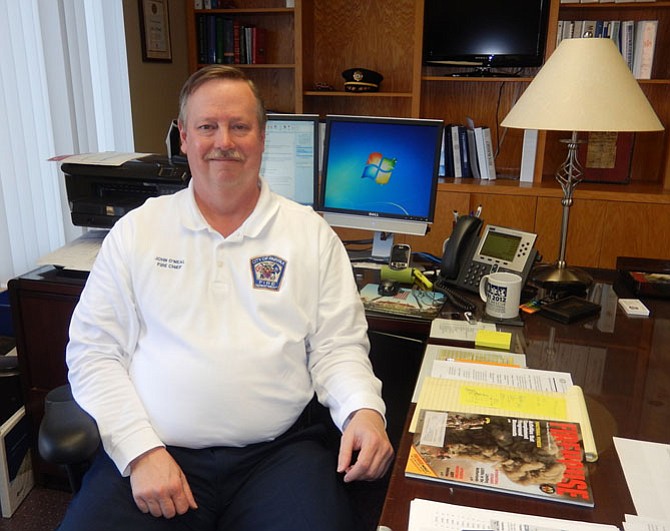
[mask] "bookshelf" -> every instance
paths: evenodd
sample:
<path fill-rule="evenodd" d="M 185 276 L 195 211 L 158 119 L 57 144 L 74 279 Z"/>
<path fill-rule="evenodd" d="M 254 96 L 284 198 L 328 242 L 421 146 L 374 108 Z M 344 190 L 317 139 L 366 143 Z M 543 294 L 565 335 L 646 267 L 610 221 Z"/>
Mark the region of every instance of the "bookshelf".
<path fill-rule="evenodd" d="M 193 0 L 187 0 L 186 5 L 186 21 L 189 71 L 193 72 L 206 64 L 199 62 L 198 43 L 198 18 L 205 16 L 219 16 L 232 19 L 243 25 L 260 27 L 266 31 L 266 45 L 267 55 L 265 64 L 238 64 L 257 84 L 266 101 L 267 108 L 279 112 L 302 112 L 302 100 L 299 88 L 301 76 L 299 56 L 295 51 L 301 48 L 301 25 L 299 9 L 287 7 L 285 0 L 240 0 L 235 4 L 240 6 L 232 9 L 195 9 Z"/>
<path fill-rule="evenodd" d="M 397 237 L 416 248 L 440 255 L 444 239 L 451 233 L 451 211 L 469 212 L 481 204 L 486 222 L 538 233 L 537 247 L 547 262 L 557 258 L 562 193 L 553 174 L 565 157 L 565 146 L 558 141 L 561 135 L 540 133 L 533 183 L 518 183 L 523 132 L 498 126 L 538 69 L 523 70 L 517 78 L 482 78 L 446 77 L 449 68 L 422 66 L 423 0 L 360 0 L 295 0 L 295 8 L 286 8 L 284 0 L 236 0 L 237 8 L 218 11 L 268 28 L 268 65 L 241 65 L 258 84 L 270 108 L 289 112 L 442 118 L 448 123 L 461 123 L 471 116 L 476 124 L 490 127 L 498 151 L 496 159 L 497 182 L 449 179 L 439 185 L 435 223 L 427 237 Z M 639 81 L 667 131 L 636 134 L 629 184 L 581 183 L 575 193 L 575 204 L 571 212 L 567 256 L 570 265 L 614 268 L 617 256 L 641 256 L 670 259 L 670 251 L 664 243 L 670 239 L 670 57 L 670 1 L 614 3 L 565 4 L 552 0 L 548 35 L 547 56 L 555 49 L 558 20 L 607 19 L 659 19 L 652 79 Z M 341 71 L 356 66 L 373 69 L 385 75 L 378 93 L 345 93 Z M 189 0 L 186 13 L 190 70 L 198 68 L 195 11 Z M 315 90 L 318 81 L 335 87 L 332 91 Z M 366 237 L 349 231 L 347 237 Z"/>

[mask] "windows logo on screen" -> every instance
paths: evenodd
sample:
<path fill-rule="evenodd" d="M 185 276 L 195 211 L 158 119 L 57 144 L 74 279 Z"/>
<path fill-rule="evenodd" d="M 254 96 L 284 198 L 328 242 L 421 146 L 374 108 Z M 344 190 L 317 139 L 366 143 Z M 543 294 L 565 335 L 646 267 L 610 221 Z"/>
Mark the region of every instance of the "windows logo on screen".
<path fill-rule="evenodd" d="M 395 168 L 397 162 L 397 158 L 388 158 L 377 152 L 374 152 L 369 155 L 365 166 L 362 173 L 361 178 L 368 178 L 374 180 L 377 184 L 384 185 L 388 183 Z"/>

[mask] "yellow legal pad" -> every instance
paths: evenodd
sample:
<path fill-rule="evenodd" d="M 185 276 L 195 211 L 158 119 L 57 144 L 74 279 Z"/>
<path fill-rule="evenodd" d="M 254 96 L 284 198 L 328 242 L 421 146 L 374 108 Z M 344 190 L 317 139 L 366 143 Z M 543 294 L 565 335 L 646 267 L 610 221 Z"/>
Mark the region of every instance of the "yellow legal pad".
<path fill-rule="evenodd" d="M 422 384 L 414 415 L 410 427 L 410 432 L 415 433 L 420 410 L 430 410 L 502 415 L 543 420 L 565 420 L 580 423 L 587 462 L 597 461 L 598 456 L 594 438 L 583 394 L 581 388 L 573 385 L 566 393 L 519 390 L 512 387 L 493 385 L 488 385 L 472 382 L 431 377 L 426 377 Z"/>

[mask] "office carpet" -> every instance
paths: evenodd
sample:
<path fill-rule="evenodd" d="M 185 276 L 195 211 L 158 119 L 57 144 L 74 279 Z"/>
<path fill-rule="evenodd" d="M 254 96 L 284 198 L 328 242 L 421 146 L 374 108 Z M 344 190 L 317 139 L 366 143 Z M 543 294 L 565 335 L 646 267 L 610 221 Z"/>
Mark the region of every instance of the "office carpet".
<path fill-rule="evenodd" d="M 71 493 L 60 490 L 35 487 L 17 509 L 11 518 L 0 518 L 0 531 L 53 531 L 59 523 L 71 498 Z"/>

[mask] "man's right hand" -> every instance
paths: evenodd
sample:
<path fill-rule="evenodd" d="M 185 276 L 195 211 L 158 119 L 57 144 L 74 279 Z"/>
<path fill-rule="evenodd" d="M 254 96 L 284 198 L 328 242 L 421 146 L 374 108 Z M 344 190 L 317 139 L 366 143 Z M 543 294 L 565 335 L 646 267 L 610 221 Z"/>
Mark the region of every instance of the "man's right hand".
<path fill-rule="evenodd" d="M 198 509 L 194 498 L 187 480 L 180 467 L 164 447 L 159 447 L 148 451 L 133 460 L 130 464 L 130 479 L 134 500 L 139 509 L 144 513 L 149 513 L 153 516 L 169 518 L 186 513 L 190 509 Z"/>

